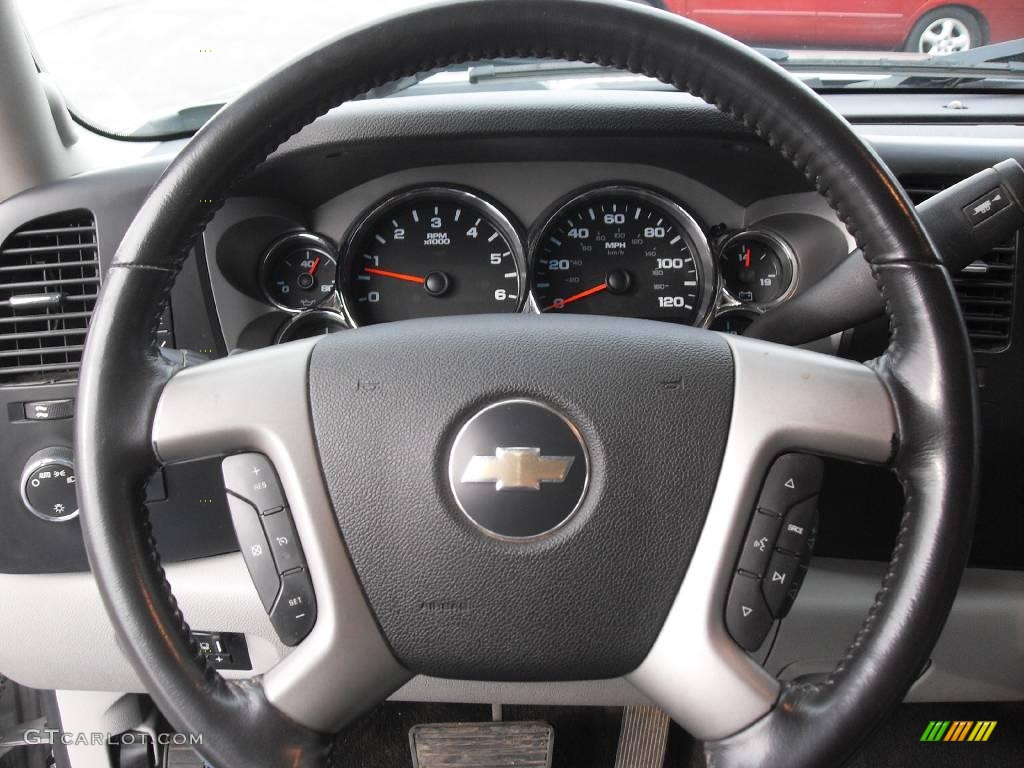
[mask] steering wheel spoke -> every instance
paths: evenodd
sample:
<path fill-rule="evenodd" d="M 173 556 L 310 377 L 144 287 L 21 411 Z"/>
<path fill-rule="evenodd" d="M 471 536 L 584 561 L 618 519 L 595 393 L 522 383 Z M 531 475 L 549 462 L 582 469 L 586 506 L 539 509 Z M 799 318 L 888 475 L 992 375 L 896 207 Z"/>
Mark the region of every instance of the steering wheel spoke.
<path fill-rule="evenodd" d="M 780 684 L 731 638 L 725 623 L 726 603 L 742 543 L 771 462 L 782 453 L 802 452 L 884 464 L 892 457 L 896 425 L 893 403 L 879 376 L 868 366 L 794 348 L 729 336 L 735 369 L 735 388 L 731 424 L 714 497 L 690 566 L 663 627 L 647 658 L 628 678 L 695 736 L 705 740 L 720 739 L 744 728 L 771 710 L 778 696 Z"/>
<path fill-rule="evenodd" d="M 410 674 L 395 661 L 367 605 L 343 543 L 324 484 L 311 422 L 307 381 L 310 356 L 316 340 L 308 340 L 227 358 L 178 372 L 165 386 L 156 409 L 152 433 L 154 449 L 163 462 L 177 462 L 206 457 L 252 451 L 266 456 L 276 472 L 301 545 L 316 599 L 316 621 L 310 633 L 264 677 L 263 684 L 268 700 L 290 718 L 317 731 L 333 732 L 404 683 Z"/>

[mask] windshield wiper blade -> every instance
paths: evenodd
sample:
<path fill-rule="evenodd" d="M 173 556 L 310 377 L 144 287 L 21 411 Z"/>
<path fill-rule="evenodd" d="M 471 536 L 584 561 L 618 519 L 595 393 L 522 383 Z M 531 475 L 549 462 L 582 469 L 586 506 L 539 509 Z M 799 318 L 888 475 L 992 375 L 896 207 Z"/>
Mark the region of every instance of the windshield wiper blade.
<path fill-rule="evenodd" d="M 840 87 L 884 89 L 904 87 L 955 87 L 987 80 L 1018 80 L 1024 77 L 1024 39 L 980 47 L 951 55 L 934 55 L 920 58 L 892 57 L 845 57 L 835 59 L 792 56 L 781 64 L 790 72 L 799 73 L 856 75 L 865 77 Z"/>
<path fill-rule="evenodd" d="M 965 51 L 938 57 L 929 57 L 930 60 L 950 62 L 954 65 L 967 67 L 987 64 L 1004 63 L 1010 66 L 1024 64 L 1024 39 L 1017 39 L 1000 43 L 983 46 Z"/>

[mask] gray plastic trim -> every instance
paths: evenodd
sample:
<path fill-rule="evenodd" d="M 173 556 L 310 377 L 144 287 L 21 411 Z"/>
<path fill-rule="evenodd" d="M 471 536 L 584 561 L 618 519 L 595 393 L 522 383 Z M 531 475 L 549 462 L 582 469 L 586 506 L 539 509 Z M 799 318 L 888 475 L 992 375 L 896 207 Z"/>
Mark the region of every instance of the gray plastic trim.
<path fill-rule="evenodd" d="M 181 371 L 166 384 L 156 411 L 152 433 L 155 451 L 166 463 L 241 451 L 259 451 L 272 461 L 280 478 L 308 564 L 317 600 L 318 618 L 309 636 L 263 678 L 267 698 L 293 720 L 320 731 L 332 732 L 390 694 L 411 676 L 394 658 L 369 609 L 343 543 L 323 480 L 311 420 L 307 381 L 310 355 L 318 340 L 312 338 L 223 359 Z"/>
<path fill-rule="evenodd" d="M 0 670 L 21 684 L 41 689 L 143 692 L 144 687 L 118 646 L 93 578 L 87 573 L 0 576 L 0 625 L 6 630 L 0 648 Z M 932 663 L 905 698 L 913 702 L 1024 701 L 1024 572 L 967 569 L 945 628 L 932 656 Z M 852 640 L 880 585 L 885 563 L 815 558 L 793 610 L 781 626 L 766 664 L 767 672 L 786 680 L 807 674 L 827 674 Z M 226 678 L 248 677 L 266 672 L 290 651 L 278 641 L 260 604 L 241 556 L 236 553 L 167 566 L 167 574 L 190 627 L 244 632 L 254 665 L 253 672 L 221 672 Z M 652 702 L 622 678 L 597 681 L 538 683 L 463 681 L 417 676 L 388 697 L 395 701 L 595 706 L 619 706 Z M 54 595 L 60 595 L 59 610 L 54 610 Z"/>
<path fill-rule="evenodd" d="M 730 638 L 724 626 L 724 606 L 741 540 L 759 489 L 771 460 L 781 453 L 796 450 L 879 463 L 890 459 L 897 422 L 888 392 L 875 373 L 864 365 L 802 350 L 723 334 L 731 347 L 735 365 L 735 385 L 732 422 L 714 498 L 687 573 L 665 623 L 646 660 L 627 678 L 698 740 L 720 739 L 741 730 L 768 712 L 777 700 L 780 684 Z M 765 407 L 765 393 L 770 393 L 770 407 Z"/>
<path fill-rule="evenodd" d="M 83 164 L 79 152 L 70 144 L 66 145 L 52 114 L 45 78 L 39 74 L 14 0 L 0 0 L 0 79 L 0 146 L 0 201 L 17 193 L 80 171 Z"/>
<path fill-rule="evenodd" d="M 0 671 L 24 686 L 43 690 L 64 689 L 104 691 L 145 692 L 145 687 L 122 650 L 105 609 L 95 580 L 90 572 L 43 574 L 0 574 L 0 625 L 3 629 L 3 639 L 0 643 Z M 221 671 L 225 678 L 246 678 L 267 672 L 289 651 L 278 639 L 258 597 L 240 553 L 236 553 L 165 565 L 165 573 L 189 626 L 197 630 L 238 632 L 245 635 L 253 668 L 249 671 Z"/>
<path fill-rule="evenodd" d="M 975 569 L 966 569 L 950 614 L 927 668 L 905 697 L 908 702 L 1003 701 L 1024 701 L 1024 572 Z M 791 613 L 782 624 L 766 664 L 768 671 L 784 680 L 829 674 L 844 655 L 879 590 L 886 567 L 885 563 L 815 558 Z"/>

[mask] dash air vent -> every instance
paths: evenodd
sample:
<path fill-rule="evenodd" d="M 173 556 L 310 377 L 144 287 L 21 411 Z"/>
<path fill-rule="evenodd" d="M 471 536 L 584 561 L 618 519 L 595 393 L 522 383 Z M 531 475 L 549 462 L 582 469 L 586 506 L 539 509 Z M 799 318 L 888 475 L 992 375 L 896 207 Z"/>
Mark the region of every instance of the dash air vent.
<path fill-rule="evenodd" d="M 0 246 L 0 383 L 24 383 L 75 378 L 84 345 L 86 331 L 99 288 L 99 267 L 94 216 L 86 211 L 79 210 L 52 215 L 31 221 L 12 233 Z"/>
<path fill-rule="evenodd" d="M 964 317 L 971 344 L 975 351 L 998 352 L 1007 349 L 1010 343 L 1018 246 L 1022 236 L 1020 232 L 1015 237 L 969 265 L 952 278 Z M 916 205 L 942 190 L 960 181 L 958 177 L 935 175 L 909 175 L 899 178 L 908 195 Z"/>

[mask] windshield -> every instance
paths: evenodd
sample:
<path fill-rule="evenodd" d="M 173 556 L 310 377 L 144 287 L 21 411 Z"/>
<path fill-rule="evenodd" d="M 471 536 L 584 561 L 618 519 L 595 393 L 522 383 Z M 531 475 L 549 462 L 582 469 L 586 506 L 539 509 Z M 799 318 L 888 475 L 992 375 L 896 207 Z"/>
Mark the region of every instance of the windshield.
<path fill-rule="evenodd" d="M 346 30 L 385 15 L 426 4 L 426 0 L 252 0 L 68 0 L 64 2 L 18 0 L 41 69 L 51 74 L 78 119 L 111 134 L 138 137 L 185 135 L 197 129 L 222 104 L 289 59 Z M 945 6 L 938 0 L 652 0 L 648 3 L 706 24 L 757 47 L 815 87 L 1015 88 L 1023 86 L 1024 1 L 1018 0 L 973 0 Z M 454 79 L 478 88 L 497 78 L 514 77 L 524 83 L 584 78 L 594 82 L 602 72 L 540 69 L 510 61 Z M 613 87 L 637 87 L 633 81 L 619 77 Z"/>

